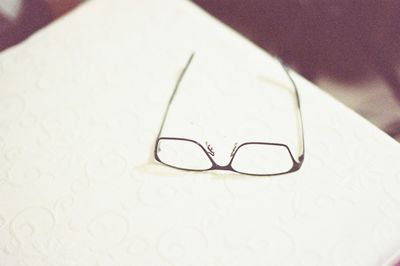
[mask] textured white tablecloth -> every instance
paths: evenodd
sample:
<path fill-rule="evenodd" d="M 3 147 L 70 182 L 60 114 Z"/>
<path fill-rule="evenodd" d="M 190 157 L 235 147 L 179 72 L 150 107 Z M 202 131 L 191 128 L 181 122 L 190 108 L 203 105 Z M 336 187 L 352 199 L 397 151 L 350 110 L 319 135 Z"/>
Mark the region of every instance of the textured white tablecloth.
<path fill-rule="evenodd" d="M 151 160 L 153 145 L 165 106 L 179 72 L 192 51 L 197 51 L 194 64 L 171 113 L 170 132 L 197 129 L 214 140 L 227 139 L 233 134 L 253 136 L 255 125 L 289 122 L 284 126 L 270 126 L 265 141 L 287 135 L 285 139 L 295 150 L 289 124 L 292 110 L 276 103 L 286 97 L 277 88 L 268 90 L 273 95 L 263 98 L 249 92 L 260 86 L 273 88 L 285 82 L 278 71 L 279 67 L 271 57 L 185 0 L 94 0 L 36 34 L 32 38 L 0 55 L 0 266 L 30 265 L 58 266 L 121 265 L 253 265 L 364 265 L 381 265 L 400 248 L 400 145 L 366 121 L 300 77 L 296 76 L 302 100 L 307 154 L 303 168 L 297 173 L 270 178 L 258 178 L 222 173 L 198 174 L 167 169 Z M 196 117 L 188 128 L 183 125 L 188 117 Z M 230 113 L 240 110 L 240 119 Z M 266 115 L 257 116 L 265 107 Z M 242 104 L 231 107 L 242 99 Z"/>

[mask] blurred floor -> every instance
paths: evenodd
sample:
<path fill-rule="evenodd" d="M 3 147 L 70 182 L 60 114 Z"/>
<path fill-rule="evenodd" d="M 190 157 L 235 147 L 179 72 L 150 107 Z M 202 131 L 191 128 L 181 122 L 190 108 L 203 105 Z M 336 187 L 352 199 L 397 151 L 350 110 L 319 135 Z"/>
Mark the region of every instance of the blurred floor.
<path fill-rule="evenodd" d="M 82 1 L 78 0 L 0 0 L 0 51 L 1 51 L 24 40 L 37 30 L 43 27 L 52 21 L 70 10 Z"/>
<path fill-rule="evenodd" d="M 356 82 L 351 84 L 337 81 L 327 77 L 322 77 L 315 80 L 315 83 L 320 87 L 371 122 L 388 133 L 397 140 L 400 141 L 400 106 L 393 96 L 391 90 L 380 77 L 374 76 L 362 81 Z"/>

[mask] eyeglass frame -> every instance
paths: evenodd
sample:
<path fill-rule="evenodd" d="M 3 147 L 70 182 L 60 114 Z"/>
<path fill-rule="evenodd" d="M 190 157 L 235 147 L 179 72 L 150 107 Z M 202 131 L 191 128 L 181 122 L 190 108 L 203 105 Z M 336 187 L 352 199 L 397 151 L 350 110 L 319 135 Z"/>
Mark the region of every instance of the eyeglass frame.
<path fill-rule="evenodd" d="M 301 133 L 302 151 L 298 158 L 297 162 L 288 145 L 282 143 L 260 142 L 245 142 L 241 144 L 232 152 L 230 162 L 224 166 L 217 164 L 203 146 L 198 142 L 191 139 L 175 137 L 160 137 L 173 100 L 176 94 L 181 82 L 191 63 L 194 57 L 195 53 L 192 53 L 184 68 L 180 74 L 177 81 L 173 92 L 169 100 L 157 137 L 154 150 L 154 158 L 160 163 L 169 167 L 181 170 L 199 172 L 214 170 L 223 170 L 235 172 L 241 174 L 253 176 L 274 176 L 292 173 L 298 171 L 301 167 L 304 161 L 305 154 L 304 131 L 303 123 L 300 100 L 298 89 L 294 81 L 289 72 L 289 70 L 282 62 L 278 60 L 288 77 L 294 89 L 297 103 L 298 115 L 300 125 Z M 245 145 L 262 145 L 277 146 L 285 148 L 288 152 L 293 163 L 292 167 L 287 171 L 277 173 L 265 174 L 259 174 L 243 172 L 235 170 L 232 166 L 232 163 L 237 152 Z M 212 164 L 210 168 L 206 169 L 194 169 L 179 167 L 165 163 L 159 158 L 157 150 L 161 140 L 171 140 L 186 141 L 194 143 L 202 149 Z"/>

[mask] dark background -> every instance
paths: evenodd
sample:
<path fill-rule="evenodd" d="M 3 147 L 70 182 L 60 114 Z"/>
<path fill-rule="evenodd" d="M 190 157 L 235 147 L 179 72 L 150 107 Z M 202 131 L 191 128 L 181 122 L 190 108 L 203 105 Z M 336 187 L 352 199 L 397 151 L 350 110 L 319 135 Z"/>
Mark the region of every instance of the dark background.
<path fill-rule="evenodd" d="M 400 0 L 387 0 L 383 1 L 369 0 L 358 1 L 354 0 L 339 1 L 335 0 L 192 0 L 198 5 L 228 25 L 240 32 L 259 46 L 280 58 L 307 78 L 314 81 L 324 77 L 348 84 L 365 81 L 377 76 L 384 83 L 375 89 L 389 88 L 390 92 L 389 97 L 396 99 L 400 107 L 400 76 L 396 71 L 400 61 Z M 17 19 L 11 20 L 0 13 L 0 51 L 5 49 L 23 40 L 38 29 L 44 26 L 79 4 L 83 0 L 22 0 L 22 6 L 18 15 Z M 399 120 L 387 125 L 379 125 L 393 136 L 400 137 L 400 114 Z M 345 85 L 347 90 L 363 90 L 362 86 Z M 369 108 L 377 109 L 375 104 Z M 380 103 L 387 101 L 380 99 Z"/>

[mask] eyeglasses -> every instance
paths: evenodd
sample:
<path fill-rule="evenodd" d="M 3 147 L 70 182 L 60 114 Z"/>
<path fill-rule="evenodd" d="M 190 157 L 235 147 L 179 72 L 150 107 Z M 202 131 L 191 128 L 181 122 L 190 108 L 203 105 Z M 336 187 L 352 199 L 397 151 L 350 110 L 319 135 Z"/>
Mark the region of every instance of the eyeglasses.
<path fill-rule="evenodd" d="M 160 137 L 171 105 L 183 78 L 194 58 L 194 54 L 192 54 L 186 64 L 177 81 L 173 92 L 168 103 L 157 138 L 154 152 L 154 156 L 157 161 L 167 166 L 178 169 L 192 171 L 225 170 L 247 175 L 266 176 L 281 175 L 297 171 L 303 163 L 305 150 L 304 145 L 304 134 L 300 102 L 298 89 L 287 68 L 281 63 L 283 69 L 287 75 L 294 89 L 297 104 L 298 116 L 301 134 L 301 154 L 295 159 L 289 147 L 285 144 L 280 143 L 258 142 L 246 142 L 239 145 L 235 144 L 231 156 L 230 162 L 226 165 L 222 166 L 217 164 L 213 159 L 215 153 L 212 147 L 207 142 L 205 146 L 192 139 L 172 137 Z"/>

